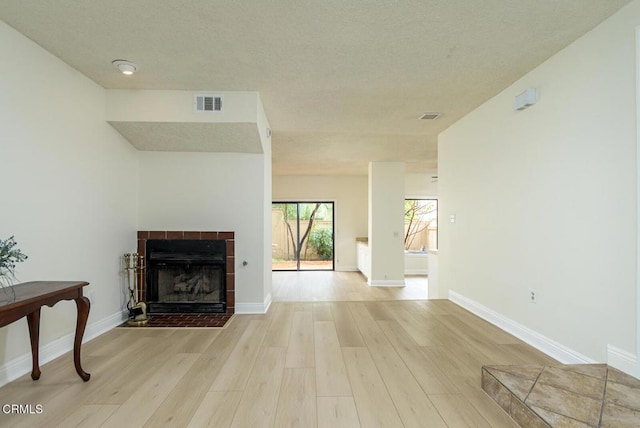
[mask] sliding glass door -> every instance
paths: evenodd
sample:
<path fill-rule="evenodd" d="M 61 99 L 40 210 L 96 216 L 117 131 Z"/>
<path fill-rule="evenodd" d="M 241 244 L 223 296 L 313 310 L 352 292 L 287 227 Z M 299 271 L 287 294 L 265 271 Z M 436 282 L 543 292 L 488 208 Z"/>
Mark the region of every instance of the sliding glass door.
<path fill-rule="evenodd" d="M 293 201 L 291 202 L 273 202 L 272 207 L 272 270 L 334 270 L 334 202 L 303 202 Z"/>

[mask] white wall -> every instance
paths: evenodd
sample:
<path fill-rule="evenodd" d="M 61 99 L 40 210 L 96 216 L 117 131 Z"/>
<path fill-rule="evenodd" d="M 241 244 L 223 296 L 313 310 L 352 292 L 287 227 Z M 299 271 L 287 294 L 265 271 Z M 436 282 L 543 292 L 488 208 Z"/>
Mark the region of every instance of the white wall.
<path fill-rule="evenodd" d="M 367 176 L 273 176 L 273 201 L 279 201 L 300 200 L 304 201 L 323 200 L 335 202 L 335 242 L 336 270 L 356 270 L 356 246 L 355 237 L 367 237 Z"/>
<path fill-rule="evenodd" d="M 440 288 L 452 290 L 593 360 L 606 361 L 607 344 L 632 353 L 636 351 L 636 117 L 635 32 L 640 20 L 640 1 L 634 1 L 610 19 L 559 53 L 442 133 L 439 139 L 440 250 L 439 254 Z M 539 103 L 522 112 L 513 111 L 514 96 L 529 87 L 539 88 Z M 530 289 L 537 290 L 538 304 L 528 303 Z M 449 214 L 456 214 L 456 223 L 448 222 Z"/>
<path fill-rule="evenodd" d="M 265 157 L 261 154 L 140 152 L 139 152 L 139 193 L 138 206 L 140 230 L 196 230 L 235 231 L 236 308 L 241 310 L 244 305 L 263 305 L 266 290 L 270 290 L 270 276 L 265 275 L 265 261 L 264 252 L 266 247 L 264 226 L 265 206 Z M 242 261 L 248 261 L 248 266 L 242 266 Z"/>
<path fill-rule="evenodd" d="M 0 218 L 0 239 L 14 234 L 21 248 L 30 258 L 18 266 L 17 277 L 20 282 L 35 280 L 86 280 L 92 284 L 84 290 L 92 302 L 87 333 L 95 333 L 94 325 L 100 321 L 105 329 L 120 319 L 122 304 L 121 254 L 135 250 L 137 166 L 135 150 L 105 121 L 105 90 L 0 21 L 0 55 L 10 60 L 11 66 L 4 67 L 0 79 L 0 178 L 2 184 Z M 75 331 L 76 313 L 75 303 L 66 301 L 42 310 L 40 342 L 42 362 L 58 352 L 68 351 L 73 343 L 68 336 Z M 0 372 L 11 362 L 13 369 L 9 376 L 21 375 L 30 365 L 30 348 L 26 321 L 22 320 L 0 330 Z M 51 351 L 50 343 L 65 337 L 56 349 Z M 0 373 L 0 382 L 6 381 L 5 373 Z M 91 367 L 85 364 L 85 369 L 91 373 Z"/>
<path fill-rule="evenodd" d="M 368 242 L 371 266 L 371 274 L 367 281 L 371 285 L 404 285 L 404 201 L 405 179 L 405 162 L 370 162 L 368 180 Z"/>
<path fill-rule="evenodd" d="M 433 176 L 437 176 L 437 171 L 432 173 L 405 173 L 405 198 L 430 199 L 437 199 L 438 192 L 437 181 Z"/>

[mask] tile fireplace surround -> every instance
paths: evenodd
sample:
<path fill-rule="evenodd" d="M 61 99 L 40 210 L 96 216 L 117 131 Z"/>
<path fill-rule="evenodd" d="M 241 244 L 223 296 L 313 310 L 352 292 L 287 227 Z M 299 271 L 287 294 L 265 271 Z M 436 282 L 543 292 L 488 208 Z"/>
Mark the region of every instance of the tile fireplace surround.
<path fill-rule="evenodd" d="M 226 244 L 226 315 L 233 315 L 235 307 L 235 247 L 234 232 L 198 231 L 137 231 L 137 252 L 144 257 L 146 266 L 146 244 L 148 239 L 159 240 L 224 240 Z M 142 298 L 142 300 L 146 300 L 146 287 L 145 272 L 141 272 L 138 278 L 138 284 Z"/>

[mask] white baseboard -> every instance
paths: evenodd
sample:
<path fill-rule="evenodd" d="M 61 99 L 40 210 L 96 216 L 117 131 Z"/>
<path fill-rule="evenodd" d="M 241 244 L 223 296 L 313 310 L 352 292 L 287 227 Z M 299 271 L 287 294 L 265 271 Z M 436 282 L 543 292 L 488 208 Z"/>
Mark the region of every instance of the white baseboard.
<path fill-rule="evenodd" d="M 264 310 L 265 315 L 268 311 L 272 302 L 272 298 L 271 293 L 268 293 L 266 297 L 265 296 L 264 309 Z"/>
<path fill-rule="evenodd" d="M 637 377 L 637 356 L 629 352 L 608 344 L 607 349 L 607 364 L 632 376 Z"/>
<path fill-rule="evenodd" d="M 31 372 L 32 368 L 32 357 L 30 352 L 29 352 L 0 365 L 0 387 L 18 378 L 23 375 Z M 39 347 L 39 362 L 41 366 L 64 354 L 73 350 L 73 346 L 75 335 L 75 330 L 70 333 Z M 113 314 L 101 320 L 91 323 L 86 326 L 83 338 L 84 343 L 116 327 L 126 321 L 128 317 L 126 311 L 122 311 Z"/>
<path fill-rule="evenodd" d="M 428 273 L 428 269 L 406 269 L 405 271 L 405 275 L 427 275 Z"/>
<path fill-rule="evenodd" d="M 357 272 L 359 271 L 357 267 L 355 266 L 339 266 L 341 267 L 336 267 L 335 271 L 346 272 Z"/>
<path fill-rule="evenodd" d="M 264 303 L 240 303 L 236 302 L 235 309 L 235 314 L 266 314 L 271 304 L 272 300 L 270 292 L 265 298 Z"/>
<path fill-rule="evenodd" d="M 450 290 L 449 293 L 449 300 L 468 310 L 483 319 L 497 326 L 564 364 L 593 364 L 597 362 L 561 344 L 514 321 L 493 310 L 482 305 L 460 294 Z"/>
<path fill-rule="evenodd" d="M 402 280 L 368 280 L 368 285 L 378 287 L 404 287 L 405 283 L 404 279 Z"/>

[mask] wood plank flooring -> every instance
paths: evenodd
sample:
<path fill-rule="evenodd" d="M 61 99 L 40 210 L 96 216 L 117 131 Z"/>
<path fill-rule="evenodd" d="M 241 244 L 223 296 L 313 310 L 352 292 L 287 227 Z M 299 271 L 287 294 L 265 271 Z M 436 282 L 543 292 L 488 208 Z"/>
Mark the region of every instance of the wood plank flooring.
<path fill-rule="evenodd" d="M 367 286 L 365 277 L 359 272 L 306 271 L 294 272 L 273 272 L 272 301 L 313 302 L 340 301 L 379 301 L 428 299 L 427 276 L 405 276 L 405 287 L 373 287 Z"/>
<path fill-rule="evenodd" d="M 372 300 L 368 301 L 274 302 L 266 315 L 238 315 L 223 329 L 115 329 L 83 345 L 83 366 L 93 377 L 84 384 L 74 372 L 71 353 L 42 366 L 42 378 L 35 383 L 28 375 L 0 388 L 0 404 L 43 404 L 43 414 L 15 415 L 0 413 L 0 427 L 208 427 L 508 427 L 518 426 L 481 390 L 481 365 L 486 364 L 558 364 L 547 356 L 446 300 Z"/>

